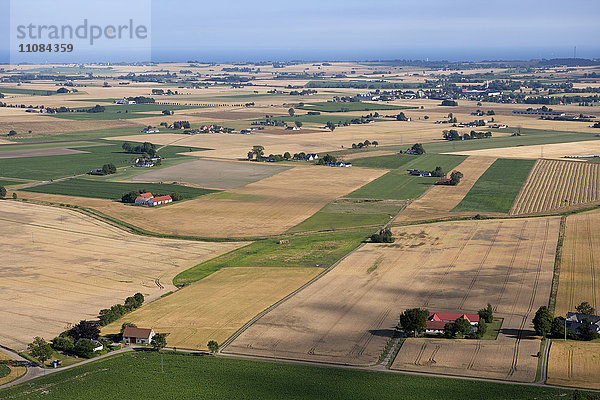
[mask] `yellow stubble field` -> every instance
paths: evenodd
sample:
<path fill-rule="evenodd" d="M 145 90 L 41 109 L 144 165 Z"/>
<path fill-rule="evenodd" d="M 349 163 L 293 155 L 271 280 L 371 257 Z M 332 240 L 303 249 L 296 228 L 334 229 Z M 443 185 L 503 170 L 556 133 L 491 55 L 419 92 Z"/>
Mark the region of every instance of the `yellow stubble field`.
<path fill-rule="evenodd" d="M 172 234 L 205 237 L 251 237 L 281 234 L 311 216 L 331 201 L 355 190 L 382 175 L 388 171 L 363 168 L 336 168 L 324 166 L 298 166 L 259 181 L 221 193 L 212 194 L 158 208 L 137 207 L 114 201 L 26 192 L 20 192 L 20 197 L 91 207 L 103 213 L 151 231 Z"/>
<path fill-rule="evenodd" d="M 463 374 L 453 361 L 453 353 L 461 359 L 468 357 L 471 376 L 490 377 L 530 382 L 535 376 L 537 359 L 533 357 L 539 349 L 539 339 L 533 336 L 532 317 L 538 307 L 548 302 L 560 218 L 544 218 L 477 222 L 458 222 L 394 228 L 393 233 L 399 239 L 394 244 L 366 244 L 317 281 L 260 319 L 227 347 L 225 352 L 357 365 L 367 365 L 375 363 L 398 322 L 399 314 L 407 308 L 424 307 L 432 311 L 457 312 L 475 312 L 489 302 L 494 305 L 496 316 L 504 318 L 503 331 L 498 339 L 478 346 L 476 341 L 440 341 L 432 346 L 438 348 L 430 363 L 415 362 L 423 343 L 423 339 L 406 340 L 392 367 L 396 369 L 446 374 Z M 481 357 L 470 353 L 480 347 Z"/>
<path fill-rule="evenodd" d="M 550 349 L 547 378 L 547 383 L 556 385 L 577 387 L 600 390 L 600 356 L 600 343 L 580 342 L 553 340 Z"/>
<path fill-rule="evenodd" d="M 0 272 L 0 321 L 0 344 L 22 351 L 34 336 L 41 336 L 49 340 L 62 331 L 70 324 L 83 319 L 94 319 L 100 309 L 112 306 L 139 291 L 150 301 L 173 289 L 172 278 L 178 273 L 203 261 L 242 246 L 244 242 L 226 243 L 204 243 L 136 236 L 76 212 L 58 208 L 4 200 L 0 209 L 0 222 L 3 228 L 3 239 L 0 245 L 0 251 L 6 261 Z"/>
<path fill-rule="evenodd" d="M 139 309 L 102 329 L 102 334 L 111 334 L 118 333 L 123 322 L 133 322 L 139 327 L 149 327 L 160 333 L 168 333 L 167 340 L 168 346 L 191 349 L 206 349 L 209 339 L 222 343 L 254 316 L 293 291 L 322 271 L 320 268 L 262 268 L 258 266 L 245 268 L 224 268 L 201 280 L 183 288 L 174 293 Z"/>

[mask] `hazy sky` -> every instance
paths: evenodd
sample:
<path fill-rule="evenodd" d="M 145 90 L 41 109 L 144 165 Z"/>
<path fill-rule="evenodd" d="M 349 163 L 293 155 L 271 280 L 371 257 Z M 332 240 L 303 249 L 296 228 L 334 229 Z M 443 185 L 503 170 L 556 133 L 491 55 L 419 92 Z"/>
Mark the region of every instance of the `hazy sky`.
<path fill-rule="evenodd" d="M 158 61 L 177 61 L 194 59 L 216 61 L 316 59 L 339 60 L 391 59 L 469 60 L 573 57 L 573 46 L 577 46 L 577 57 L 600 58 L 600 0 L 545 1 L 511 0 L 494 1 L 446 0 L 393 1 L 389 0 L 312 0 L 290 1 L 258 0 L 232 1 L 152 0 L 152 29 L 153 58 Z M 61 0 L 48 0 L 49 12 Z M 2 23 L 2 3 L 9 0 L 0 0 L 0 23 Z M 8 45 L 5 39 L 0 46 L 5 51 Z M 91 5 L 95 0 L 86 0 Z"/>

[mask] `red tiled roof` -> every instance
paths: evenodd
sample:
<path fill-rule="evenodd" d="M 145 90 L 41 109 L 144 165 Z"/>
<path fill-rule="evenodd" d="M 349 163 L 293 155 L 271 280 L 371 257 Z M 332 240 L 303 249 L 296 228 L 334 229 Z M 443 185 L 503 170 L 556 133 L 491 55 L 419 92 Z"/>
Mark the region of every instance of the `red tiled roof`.
<path fill-rule="evenodd" d="M 154 197 L 153 200 L 155 202 L 168 200 L 172 200 L 171 196 L 169 195 L 164 195 L 166 196 L 162 196 Z"/>
<path fill-rule="evenodd" d="M 445 326 L 447 322 L 441 321 L 427 321 L 426 324 L 426 329 L 429 330 L 444 330 Z"/>
<path fill-rule="evenodd" d="M 145 192 L 147 193 L 142 193 L 138 196 L 148 198 L 153 198 L 154 196 L 149 192 Z"/>
<path fill-rule="evenodd" d="M 152 329 L 137 328 L 131 327 L 126 327 L 123 333 L 123 337 L 127 337 L 142 338 L 147 339 L 149 338 L 152 331 Z"/>
<path fill-rule="evenodd" d="M 479 314 L 452 313 L 430 312 L 428 320 L 431 321 L 438 321 L 453 322 L 460 318 L 466 319 L 470 322 L 479 322 Z"/>

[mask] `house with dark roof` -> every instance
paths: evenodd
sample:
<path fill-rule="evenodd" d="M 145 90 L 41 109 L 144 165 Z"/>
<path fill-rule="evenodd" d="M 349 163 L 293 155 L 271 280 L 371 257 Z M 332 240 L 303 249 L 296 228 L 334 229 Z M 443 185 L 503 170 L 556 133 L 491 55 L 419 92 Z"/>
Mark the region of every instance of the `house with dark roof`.
<path fill-rule="evenodd" d="M 123 341 L 128 344 L 150 344 L 153 337 L 154 337 L 155 333 L 153 329 L 149 329 L 132 327 L 126 327 L 123 333 Z"/>
<path fill-rule="evenodd" d="M 566 329 L 577 334 L 581 334 L 581 328 L 585 326 L 589 327 L 593 331 L 600 334 L 600 316 L 569 312 L 568 312 L 566 316 Z"/>

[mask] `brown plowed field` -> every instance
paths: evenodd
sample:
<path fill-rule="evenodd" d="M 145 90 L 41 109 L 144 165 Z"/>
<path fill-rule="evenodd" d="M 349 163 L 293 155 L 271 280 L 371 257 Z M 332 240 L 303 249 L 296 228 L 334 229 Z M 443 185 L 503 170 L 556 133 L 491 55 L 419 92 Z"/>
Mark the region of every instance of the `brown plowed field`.
<path fill-rule="evenodd" d="M 597 202 L 600 198 L 600 164 L 576 161 L 566 161 L 541 159 L 537 161 L 518 195 L 509 214 L 531 214 L 563 209 L 579 205 Z"/>
<path fill-rule="evenodd" d="M 366 244 L 313 284 L 257 321 L 227 348 L 226 352 L 347 364 L 366 365 L 375 363 L 398 322 L 398 316 L 405 308 L 425 307 L 430 310 L 445 311 L 475 312 L 489 302 L 494 305 L 496 315 L 505 319 L 502 333 L 495 343 L 499 348 L 490 347 L 492 353 L 504 354 L 500 359 L 475 358 L 473 376 L 491 376 L 522 381 L 533 380 L 536 362 L 530 359 L 538 351 L 539 341 L 533 337 L 531 318 L 539 306 L 548 303 L 560 218 L 536 219 L 502 220 L 476 222 L 468 221 L 393 228 L 397 241 L 392 244 Z M 422 347 L 419 339 L 404 343 L 393 368 L 448 374 L 456 373 L 455 364 L 447 365 L 442 361 L 429 365 L 415 365 L 412 346 Z M 469 353 L 459 341 L 446 341 L 439 345 L 441 352 Z"/>
<path fill-rule="evenodd" d="M 69 325 L 83 319 L 94 319 L 100 310 L 122 302 L 127 297 L 141 291 L 149 302 L 174 288 L 171 281 L 174 275 L 205 260 L 244 245 L 242 242 L 230 243 L 204 243 L 136 236 L 73 211 L 57 208 L 3 200 L 0 210 L 0 223 L 3 232 L 0 244 L 0 253 L 5 261 L 0 269 L 0 344 L 22 351 L 35 335 L 50 340 Z"/>
<path fill-rule="evenodd" d="M 556 302 L 555 315 L 564 315 L 570 311 L 574 312 L 576 306 L 585 301 L 591 304 L 597 311 L 600 307 L 600 212 L 594 211 L 569 216 L 566 221 L 560 268 L 559 283 Z"/>

